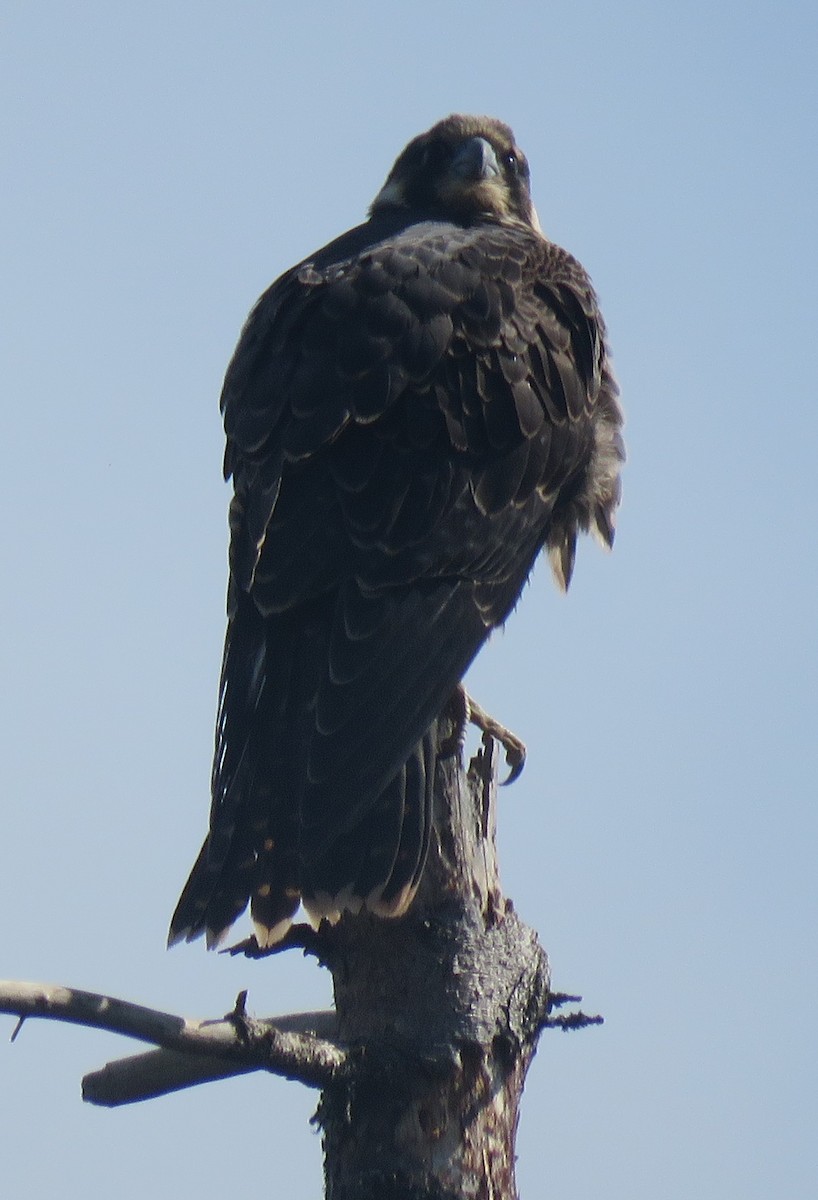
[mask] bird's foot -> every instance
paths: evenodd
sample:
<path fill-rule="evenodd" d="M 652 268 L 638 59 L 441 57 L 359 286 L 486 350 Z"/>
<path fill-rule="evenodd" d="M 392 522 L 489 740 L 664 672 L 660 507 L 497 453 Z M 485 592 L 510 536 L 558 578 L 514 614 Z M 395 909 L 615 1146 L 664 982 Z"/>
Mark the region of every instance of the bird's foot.
<path fill-rule="evenodd" d="M 465 736 L 466 727 L 470 722 L 483 732 L 483 740 L 493 739 L 499 742 L 504 750 L 509 771 L 507 778 L 501 782 L 505 785 L 514 782 L 522 772 L 526 757 L 526 747 L 522 740 L 486 712 L 468 693 L 463 684 L 459 684 L 454 694 L 453 700 L 459 710 L 458 714 L 461 718 L 461 746 Z"/>

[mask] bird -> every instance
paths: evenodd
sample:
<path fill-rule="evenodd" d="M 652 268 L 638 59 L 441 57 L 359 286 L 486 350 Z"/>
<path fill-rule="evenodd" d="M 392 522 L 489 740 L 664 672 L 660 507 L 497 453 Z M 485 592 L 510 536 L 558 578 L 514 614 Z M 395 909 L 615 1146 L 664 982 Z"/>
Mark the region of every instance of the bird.
<path fill-rule="evenodd" d="M 224 477 L 232 480 L 227 621 L 216 730 L 209 831 L 171 921 L 169 944 L 204 936 L 216 947 L 249 904 L 258 947 L 276 947 L 286 936 L 300 906 L 313 926 L 349 911 L 396 919 L 406 913 L 418 888 L 429 846 L 440 717 L 479 649 L 512 612 L 539 555 L 546 554 L 561 590 L 570 583 L 578 534 L 589 532 L 611 547 L 623 464 L 622 411 L 595 289 L 580 262 L 543 235 L 531 197 L 529 166 L 509 127 L 495 118 L 453 114 L 409 142 L 397 159 L 363 221 L 281 275 L 252 308 L 226 372 L 221 399 L 226 438 Z"/>

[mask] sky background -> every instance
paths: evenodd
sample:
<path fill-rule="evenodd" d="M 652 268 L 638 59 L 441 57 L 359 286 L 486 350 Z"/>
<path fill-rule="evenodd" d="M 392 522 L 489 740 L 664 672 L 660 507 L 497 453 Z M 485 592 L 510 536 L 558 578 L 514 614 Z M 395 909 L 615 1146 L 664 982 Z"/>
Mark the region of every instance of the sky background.
<path fill-rule="evenodd" d="M 516 613 L 470 674 L 474 695 L 529 743 L 528 768 L 500 800 L 500 850 L 505 890 L 548 949 L 556 988 L 580 992 L 606 1025 L 577 1034 L 546 1033 L 528 1078 L 518 1145 L 521 1195 L 634 1200 L 812 1199 L 818 1186 L 818 820 L 816 491 L 818 300 L 818 10 L 813 3 L 362 3 L 0 3 L 3 468 L 0 474 L 0 755 L 0 976 L 71 984 L 194 1016 L 221 1016 L 247 986 L 250 1010 L 264 1015 L 329 1004 L 329 979 L 297 954 L 259 965 L 207 954 L 201 944 L 164 951 L 167 922 L 205 830 L 226 579 L 226 505 L 218 399 L 222 375 L 249 306 L 282 269 L 360 220 L 405 141 L 451 111 L 489 112 L 511 123 L 531 162 L 535 200 L 546 232 L 581 258 L 596 282 L 608 324 L 629 425 L 625 497 L 613 556 L 584 543 L 567 600 L 538 568 Z M 273 1078 L 250 1076 L 112 1112 L 81 1104 L 79 1077 L 136 1044 L 91 1031 L 31 1021 L 13 1046 L 0 1044 L 0 1159 L 4 1195 L 91 1197 L 278 1195 L 301 1200 L 321 1195 L 320 1139 L 308 1123 L 317 1094 Z"/>

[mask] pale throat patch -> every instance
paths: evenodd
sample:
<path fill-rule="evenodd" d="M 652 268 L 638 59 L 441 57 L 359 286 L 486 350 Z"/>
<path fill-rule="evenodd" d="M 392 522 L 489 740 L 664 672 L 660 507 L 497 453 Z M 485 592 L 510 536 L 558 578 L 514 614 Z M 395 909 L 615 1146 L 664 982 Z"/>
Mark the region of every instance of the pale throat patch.
<path fill-rule="evenodd" d="M 382 206 L 405 206 L 406 204 L 404 184 L 398 180 L 388 180 L 384 185 L 375 198 L 371 206 L 373 210 Z"/>

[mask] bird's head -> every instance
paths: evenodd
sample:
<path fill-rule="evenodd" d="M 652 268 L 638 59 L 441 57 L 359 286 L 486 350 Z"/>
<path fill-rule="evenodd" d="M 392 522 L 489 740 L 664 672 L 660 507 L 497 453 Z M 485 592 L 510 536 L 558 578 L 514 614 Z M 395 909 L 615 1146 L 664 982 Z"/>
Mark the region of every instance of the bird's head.
<path fill-rule="evenodd" d="M 508 126 L 493 118 L 455 114 L 448 117 L 411 141 L 399 156 L 370 209 L 370 215 L 405 209 L 424 217 L 440 217 L 468 224 L 484 218 L 523 223 L 539 231 L 539 222 L 530 196 L 528 163 Z"/>

